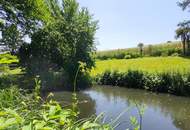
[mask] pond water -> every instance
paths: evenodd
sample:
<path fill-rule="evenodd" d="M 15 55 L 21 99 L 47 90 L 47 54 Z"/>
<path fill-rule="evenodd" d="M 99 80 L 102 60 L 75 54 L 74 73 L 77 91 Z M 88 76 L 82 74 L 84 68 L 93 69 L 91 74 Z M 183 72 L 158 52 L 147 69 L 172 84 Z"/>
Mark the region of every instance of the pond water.
<path fill-rule="evenodd" d="M 136 107 L 132 107 L 127 111 L 123 112 L 128 109 L 132 101 L 133 102 L 146 105 L 145 110 L 142 120 L 142 130 L 190 130 L 190 98 L 173 96 L 174 95 L 163 94 L 159 94 L 148 92 L 143 90 L 129 89 L 116 87 L 104 86 L 97 86 L 92 88 L 78 93 L 79 101 L 80 103 L 79 108 L 81 113 L 80 114 L 81 117 L 88 117 L 91 115 L 98 115 L 104 112 L 104 122 L 110 122 L 118 117 L 119 113 L 125 112 L 122 115 L 117 122 L 121 123 L 115 130 L 126 130 L 126 128 L 132 129 L 132 126 L 130 122 L 130 116 L 134 116 L 139 119 L 138 109 Z M 68 103 L 69 106 L 71 99 L 71 92 L 55 92 L 55 98 L 61 103 L 65 105 Z"/>

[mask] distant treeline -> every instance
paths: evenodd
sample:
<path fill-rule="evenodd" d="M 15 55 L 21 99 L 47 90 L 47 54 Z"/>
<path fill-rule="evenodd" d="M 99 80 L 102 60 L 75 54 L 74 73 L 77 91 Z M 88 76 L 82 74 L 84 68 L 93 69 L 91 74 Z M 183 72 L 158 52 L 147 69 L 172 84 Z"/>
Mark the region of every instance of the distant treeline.
<path fill-rule="evenodd" d="M 143 48 L 143 52 L 141 56 L 140 48 L 138 47 L 135 48 L 121 49 L 114 50 L 102 51 L 97 52 L 96 57 L 96 59 L 104 60 L 109 59 L 127 59 L 136 58 L 144 56 L 178 56 L 182 55 L 182 47 L 181 43 L 177 41 L 176 42 L 172 42 L 168 41 L 170 42 L 154 45 L 145 45 Z"/>

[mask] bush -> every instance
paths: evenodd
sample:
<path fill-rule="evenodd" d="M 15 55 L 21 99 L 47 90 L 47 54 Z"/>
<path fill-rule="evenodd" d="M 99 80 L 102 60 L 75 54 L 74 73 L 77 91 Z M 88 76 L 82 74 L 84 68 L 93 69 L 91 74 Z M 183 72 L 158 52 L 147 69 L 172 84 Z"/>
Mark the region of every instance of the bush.
<path fill-rule="evenodd" d="M 131 55 L 127 54 L 127 56 L 126 54 L 124 58 L 127 59 L 131 59 Z"/>
<path fill-rule="evenodd" d="M 171 55 L 171 56 L 176 57 L 180 56 L 180 54 L 178 53 L 174 53 L 172 54 Z"/>
<path fill-rule="evenodd" d="M 169 89 L 170 93 L 172 93 L 178 95 L 185 95 L 186 91 L 185 93 L 185 80 L 181 74 L 177 73 L 175 74 L 173 74 L 172 77 L 171 82 L 172 80 L 171 85 Z"/>
<path fill-rule="evenodd" d="M 124 59 L 125 55 L 125 53 L 118 53 L 114 55 L 113 58 L 118 59 Z"/>
<path fill-rule="evenodd" d="M 145 84 L 144 88 L 147 90 L 153 91 L 156 92 L 160 90 L 160 88 L 159 88 L 161 85 L 161 78 L 160 78 L 156 75 L 147 75 L 145 79 Z"/>
<path fill-rule="evenodd" d="M 167 57 L 168 56 L 168 52 L 162 52 L 161 55 L 163 57 Z"/>
<path fill-rule="evenodd" d="M 137 53 L 130 53 L 132 59 L 133 58 L 137 58 L 141 57 L 141 55 Z"/>
<path fill-rule="evenodd" d="M 139 71 L 135 71 L 129 70 L 127 74 L 126 74 L 124 78 L 126 79 L 124 81 L 127 83 L 125 84 L 127 87 L 134 88 L 142 88 L 144 85 L 144 76 L 143 72 Z"/>

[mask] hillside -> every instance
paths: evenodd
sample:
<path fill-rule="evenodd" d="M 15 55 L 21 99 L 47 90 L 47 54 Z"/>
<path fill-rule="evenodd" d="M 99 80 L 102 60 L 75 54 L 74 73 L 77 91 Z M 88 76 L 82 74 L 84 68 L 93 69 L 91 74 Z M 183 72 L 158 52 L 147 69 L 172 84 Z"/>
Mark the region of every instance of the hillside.
<path fill-rule="evenodd" d="M 143 56 L 166 56 L 177 55 L 181 55 L 182 51 L 182 47 L 180 42 L 178 41 L 174 41 L 176 42 L 162 43 L 158 44 L 154 44 L 144 45 L 143 50 Z M 110 50 L 102 51 L 98 51 L 96 55 L 96 58 L 102 60 L 115 58 L 116 59 L 127 59 L 140 57 L 139 50 L 138 46 L 133 48 L 120 49 Z"/>

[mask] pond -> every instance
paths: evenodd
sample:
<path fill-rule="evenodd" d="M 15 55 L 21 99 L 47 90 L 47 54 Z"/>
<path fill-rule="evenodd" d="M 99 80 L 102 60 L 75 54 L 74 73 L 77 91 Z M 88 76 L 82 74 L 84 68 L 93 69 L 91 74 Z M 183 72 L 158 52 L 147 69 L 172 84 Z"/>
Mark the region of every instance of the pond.
<path fill-rule="evenodd" d="M 122 116 L 118 119 L 117 124 L 119 121 L 120 125 L 115 130 L 124 130 L 127 128 L 132 128 L 129 117 L 134 116 L 139 119 L 138 109 L 135 107 L 130 107 L 131 102 L 139 103 L 145 105 L 145 111 L 142 120 L 142 130 L 190 130 L 190 98 L 183 97 L 179 97 L 167 94 L 159 94 L 148 92 L 143 90 L 129 89 L 116 87 L 106 86 L 97 86 L 92 88 L 78 93 L 79 101 L 80 117 L 88 117 L 91 115 L 100 115 L 103 111 L 104 115 L 103 120 L 108 123 L 112 121 L 118 117 L 122 112 Z M 65 104 L 70 104 L 71 100 L 71 92 L 55 92 L 55 97 L 60 103 Z M 130 109 L 127 111 L 125 110 Z"/>

